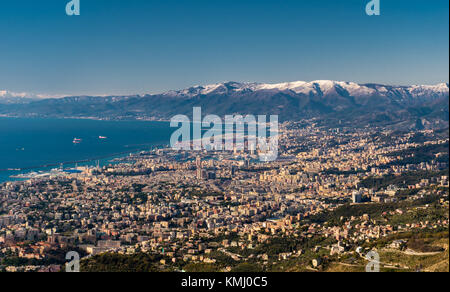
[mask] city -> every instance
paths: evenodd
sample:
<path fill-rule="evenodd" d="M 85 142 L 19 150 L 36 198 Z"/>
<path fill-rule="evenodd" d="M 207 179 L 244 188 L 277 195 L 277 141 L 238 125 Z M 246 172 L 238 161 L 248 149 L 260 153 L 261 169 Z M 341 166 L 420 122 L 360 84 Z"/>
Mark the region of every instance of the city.
<path fill-rule="evenodd" d="M 449 1 L 401 0 L 283 0 L 198 0 L 192 1 L 126 0 L 34 0 L 0 1 L 0 272 L 10 284 L 9 275 L 72 275 L 78 278 L 93 273 L 97 285 L 135 284 L 140 281 L 102 280 L 103 275 L 123 272 L 142 279 L 146 289 L 210 290 L 237 289 L 298 290 L 311 283 L 323 289 L 354 285 L 354 272 L 378 280 L 364 280 L 369 286 L 388 286 L 377 279 L 387 273 L 419 274 L 449 272 L 449 189 L 450 185 L 449 130 Z M 347 274 L 338 281 L 328 281 L 328 274 Z M 388 287 L 405 289 L 405 281 L 397 280 Z M 34 281 L 18 282 L 36 286 Z"/>
<path fill-rule="evenodd" d="M 75 250 L 84 256 L 81 263 L 82 271 L 113 271 L 130 269 L 130 266 L 105 266 L 109 260 L 133 261 L 133 257 L 147 257 L 141 271 L 340 271 L 345 268 L 362 272 L 367 263 L 365 255 L 375 248 L 380 254 L 405 253 L 408 258 L 439 257 L 439 265 L 421 268 L 448 272 L 448 132 L 431 130 L 413 131 L 391 131 L 378 128 L 335 128 L 318 125 L 314 119 L 298 122 L 286 122 L 280 125 L 280 152 L 277 161 L 260 163 L 257 151 L 178 151 L 163 148 L 131 154 L 105 167 L 79 167 L 77 172 L 59 172 L 25 180 L 0 184 L 0 268 L 6 271 L 58 271 L 64 268 L 65 252 Z M 400 260 L 386 260 L 381 256 L 382 269 L 414 271 L 424 264 L 418 260 L 416 266 L 410 266 Z M 426 244 L 420 234 L 434 234 L 440 239 L 430 245 Z"/>

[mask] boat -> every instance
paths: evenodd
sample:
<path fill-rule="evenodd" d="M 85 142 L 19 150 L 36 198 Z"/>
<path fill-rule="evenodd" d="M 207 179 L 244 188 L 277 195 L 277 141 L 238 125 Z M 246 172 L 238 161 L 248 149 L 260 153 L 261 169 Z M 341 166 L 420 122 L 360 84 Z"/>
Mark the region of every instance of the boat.
<path fill-rule="evenodd" d="M 73 141 L 74 144 L 80 144 L 82 141 L 82 139 L 76 138 L 74 138 Z"/>
<path fill-rule="evenodd" d="M 99 136 L 99 139 L 103 140 L 108 139 L 107 137 L 103 136 Z"/>

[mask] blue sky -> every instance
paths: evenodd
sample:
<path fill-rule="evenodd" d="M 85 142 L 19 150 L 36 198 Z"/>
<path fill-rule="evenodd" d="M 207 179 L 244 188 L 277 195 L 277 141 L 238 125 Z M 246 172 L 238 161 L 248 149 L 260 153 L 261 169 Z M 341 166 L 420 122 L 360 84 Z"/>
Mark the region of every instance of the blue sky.
<path fill-rule="evenodd" d="M 449 2 L 445 0 L 381 0 L 381 16 L 368 17 L 365 13 L 365 6 L 370 0 L 193 0 L 81 0 L 81 16 L 70 17 L 65 15 L 65 5 L 70 0 L 0 0 L 0 90 L 23 91 L 44 94 L 122 94 L 156 92 L 224 81 L 275 82 L 301 80 L 308 81 L 322 79 L 404 85 L 449 82 Z"/>

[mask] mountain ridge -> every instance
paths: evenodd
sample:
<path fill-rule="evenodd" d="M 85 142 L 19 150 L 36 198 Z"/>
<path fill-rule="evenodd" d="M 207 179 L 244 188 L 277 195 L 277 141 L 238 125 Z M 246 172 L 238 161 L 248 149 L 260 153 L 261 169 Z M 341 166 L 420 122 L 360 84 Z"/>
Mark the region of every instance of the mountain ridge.
<path fill-rule="evenodd" d="M 316 80 L 311 82 L 303 81 L 297 81 L 277 83 L 238 82 L 234 81 L 230 81 L 210 84 L 206 85 L 197 85 L 178 90 L 171 90 L 160 93 L 155 93 L 120 95 L 78 95 L 56 96 L 51 97 L 46 95 L 29 93 L 24 92 L 18 93 L 5 90 L 0 90 L 0 98 L 16 98 L 37 100 L 38 99 L 49 99 L 75 97 L 102 97 L 106 98 L 111 97 L 142 97 L 152 95 L 162 95 L 164 96 L 179 95 L 208 94 L 212 92 L 212 88 L 216 89 L 223 86 L 233 89 L 248 90 L 256 91 L 261 90 L 291 90 L 297 93 L 304 93 L 308 88 L 310 91 L 317 90 L 317 87 L 312 88 L 311 85 L 320 87 L 325 86 L 341 86 L 345 85 L 349 87 L 361 89 L 372 90 L 376 88 L 394 88 L 408 90 L 426 90 L 449 94 L 449 83 L 444 82 L 431 85 L 389 85 L 377 83 L 363 83 L 359 84 L 354 82 L 327 80 Z"/>
<path fill-rule="evenodd" d="M 282 91 L 289 90 L 299 94 L 308 94 L 322 92 L 330 90 L 337 87 L 340 87 L 352 94 L 370 94 L 387 92 L 393 89 L 402 90 L 417 93 L 426 91 L 436 94 L 449 94 L 449 83 L 440 83 L 433 85 L 421 85 L 401 86 L 377 84 L 374 83 L 360 84 L 352 82 L 325 80 L 310 81 L 312 82 L 299 81 L 279 83 L 242 83 L 233 81 L 204 85 L 199 85 L 180 90 L 166 92 L 161 94 L 165 96 L 172 96 L 176 95 L 187 96 L 203 95 L 210 94 L 218 90 L 224 89 L 229 93 L 230 91 L 235 92 L 270 90 L 275 90 Z"/>
<path fill-rule="evenodd" d="M 424 120 L 426 124 L 437 124 L 448 123 L 449 84 L 400 86 L 376 84 L 359 84 L 352 82 L 318 80 L 309 82 L 301 81 L 271 84 L 265 83 L 250 83 L 228 82 L 199 86 L 157 94 L 118 96 L 72 96 L 55 99 L 42 99 L 19 103 L 0 104 L 0 115 L 22 117 L 47 117 L 60 118 L 64 117 L 110 119 L 168 119 L 179 114 L 192 115 L 192 107 L 202 107 L 203 114 L 215 114 L 221 116 L 235 114 L 277 114 L 282 121 L 310 118 L 339 119 L 363 123 L 399 123 L 406 122 L 415 125 L 418 119 Z"/>

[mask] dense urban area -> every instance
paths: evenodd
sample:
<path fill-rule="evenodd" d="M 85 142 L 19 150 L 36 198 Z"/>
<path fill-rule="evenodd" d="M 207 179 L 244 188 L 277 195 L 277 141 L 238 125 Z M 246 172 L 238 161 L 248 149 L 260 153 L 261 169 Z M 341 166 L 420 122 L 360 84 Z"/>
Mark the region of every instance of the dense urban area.
<path fill-rule="evenodd" d="M 131 154 L 102 167 L 80 167 L 73 171 L 55 170 L 24 180 L 0 184 L 0 271 L 28 271 L 53 272 L 64 271 L 67 251 L 77 251 L 81 258 L 81 271 L 219 271 L 224 272 L 293 271 L 365 271 L 368 252 L 375 251 L 380 255 L 381 271 L 449 271 L 448 235 L 449 211 L 449 130 L 432 130 L 396 131 L 377 127 L 355 128 L 343 126 L 324 126 L 312 119 L 299 122 L 286 122 L 280 125 L 279 157 L 275 162 L 261 163 L 257 151 L 177 151 L 162 148 Z"/>

